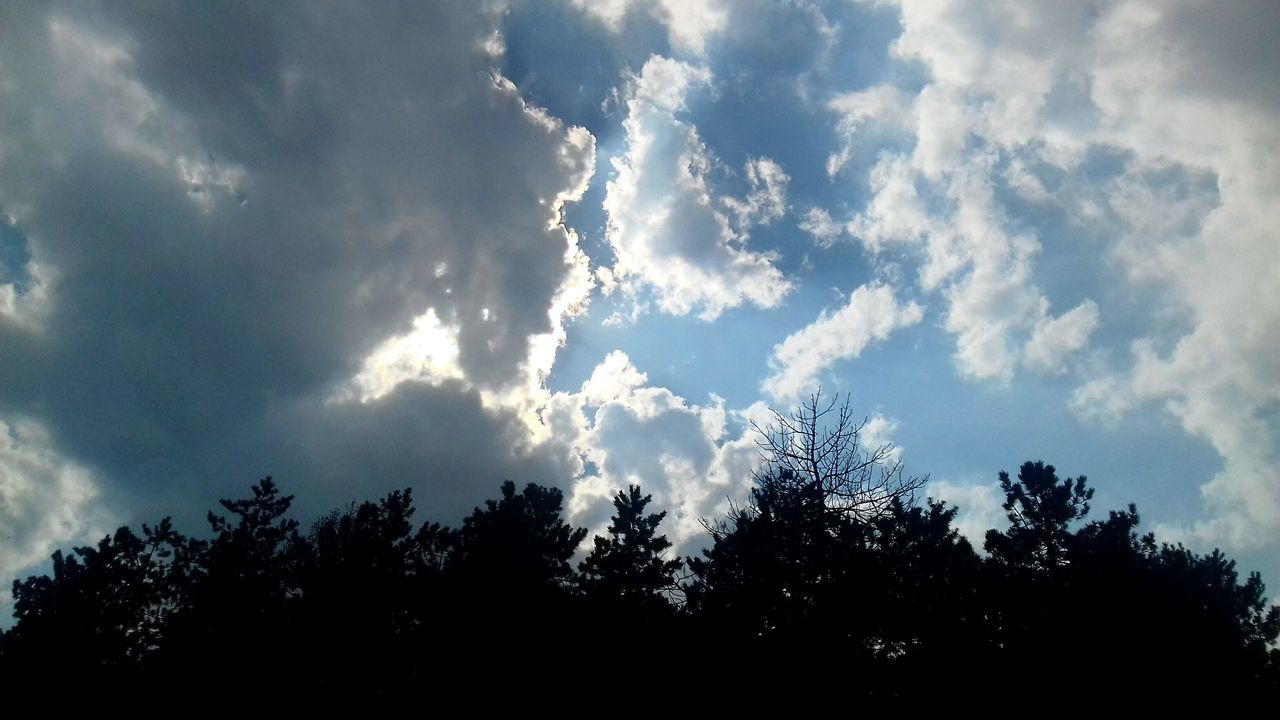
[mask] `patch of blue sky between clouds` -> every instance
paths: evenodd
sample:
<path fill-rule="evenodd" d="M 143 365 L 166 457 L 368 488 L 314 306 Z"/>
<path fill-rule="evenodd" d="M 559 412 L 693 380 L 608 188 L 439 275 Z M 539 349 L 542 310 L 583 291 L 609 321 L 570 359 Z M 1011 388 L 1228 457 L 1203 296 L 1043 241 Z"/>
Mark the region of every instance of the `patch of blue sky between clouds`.
<path fill-rule="evenodd" d="M 12 285 L 17 292 L 25 292 L 31 280 L 26 269 L 31 257 L 26 236 L 15 226 L 10 223 L 4 215 L 0 212 L 0 285 Z"/>

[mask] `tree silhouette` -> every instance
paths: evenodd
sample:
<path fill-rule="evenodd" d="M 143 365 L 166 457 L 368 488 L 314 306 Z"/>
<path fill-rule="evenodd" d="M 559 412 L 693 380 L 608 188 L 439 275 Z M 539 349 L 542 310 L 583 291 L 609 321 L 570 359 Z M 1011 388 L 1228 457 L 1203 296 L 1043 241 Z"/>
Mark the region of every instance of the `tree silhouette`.
<path fill-rule="evenodd" d="M 1072 529 L 1071 524 L 1085 521 L 1093 494 L 1084 477 L 1059 481 L 1052 465 L 1027 462 L 1021 467 L 1017 482 L 999 473 L 1011 528 L 987 533 L 988 583 L 983 590 L 990 613 L 989 635 L 1002 661 L 1025 672 L 1070 672 L 1088 667 L 1093 687 L 1110 692 L 1130 692 L 1143 687 L 1177 687 L 1184 698 L 1220 700 L 1224 694 L 1255 694 L 1280 677 L 1269 664 L 1267 648 L 1280 633 L 1280 610 L 1266 605 L 1260 578 L 1255 574 L 1241 586 L 1233 563 L 1217 551 L 1201 557 L 1179 545 L 1158 545 L 1152 535 L 1138 536 L 1139 517 L 1134 506 Z M 1031 687 L 1021 686 L 1021 691 L 1033 695 Z"/>
<path fill-rule="evenodd" d="M 1094 490 L 1086 487 L 1086 476 L 1059 481 L 1054 467 L 1038 461 L 1024 463 L 1020 468 L 1017 481 L 1012 480 L 1006 471 L 999 472 L 999 481 L 1006 498 L 1003 506 L 1011 526 L 1004 533 L 992 529 L 987 533 L 985 547 L 995 560 L 1006 564 L 1043 570 L 1052 570 L 1066 562 L 1071 535 L 1069 528 L 1071 523 L 1085 519 Z"/>
<path fill-rule="evenodd" d="M 199 669 L 198 677 L 212 685 L 222 678 L 246 678 L 270 673 L 273 665 L 285 666 L 284 657 L 294 658 L 296 626 L 292 611 L 300 600 L 299 569 L 307 547 L 297 531 L 298 521 L 284 517 L 294 497 L 283 495 L 269 476 L 251 487 L 252 498 L 219 501 L 234 517 L 233 521 L 209 511 L 206 517 L 215 535 L 209 542 L 194 543 L 186 605 L 175 614 L 167 630 L 169 640 L 160 659 L 161 673 L 173 673 Z"/>
<path fill-rule="evenodd" d="M 5 655 L 22 658 L 21 670 L 28 675 L 82 671 L 89 680 L 120 681 L 123 673 L 135 674 L 160 645 L 165 624 L 176 609 L 182 564 L 172 562 L 185 550 L 186 541 L 173 530 L 169 517 L 154 527 L 144 525 L 142 538 L 124 526 L 92 547 L 76 547 L 70 556 L 56 550 L 52 557 L 52 576 L 37 576 L 13 583 L 14 613 L 17 623 L 5 637 Z"/>
<path fill-rule="evenodd" d="M 234 523 L 209 511 L 207 519 L 215 535 L 206 552 L 201 590 L 205 592 L 231 595 L 227 599 L 239 604 L 257 605 L 259 610 L 284 604 L 294 595 L 296 579 L 281 569 L 290 569 L 298 559 L 295 554 L 301 539 L 298 534 L 299 522 L 285 517 L 295 496 L 280 496 L 280 491 L 269 476 L 250 488 L 254 497 L 240 500 L 221 500 L 220 504 L 236 518 Z"/>
<path fill-rule="evenodd" d="M 713 634 L 731 638 L 794 642 L 813 632 L 840 634 L 841 626 L 823 626 L 824 600 L 837 593 L 850 564 L 858 565 L 866 544 L 865 531 L 842 514 L 830 511 L 818 481 L 800 479 L 784 468 L 777 476 L 758 475 L 747 507 L 733 507 L 724 519 L 707 525 L 713 545 L 703 551 L 703 557 L 687 560 L 694 577 L 685 589 L 691 610 L 701 617 Z"/>
<path fill-rule="evenodd" d="M 874 523 L 871 542 L 874 561 L 863 577 L 861 592 L 876 603 L 867 610 L 875 619 L 874 636 L 879 639 L 877 659 L 881 664 L 903 666 L 910 671 L 889 674 L 890 682 L 896 684 L 899 678 L 917 678 L 922 673 L 937 681 L 964 668 L 956 666 L 958 660 L 971 661 L 982 653 L 985 619 L 979 592 L 980 560 L 969 543 L 952 524 L 959 509 L 930 499 L 923 505 L 907 506 L 896 500 Z"/>
<path fill-rule="evenodd" d="M 762 426 L 752 422 L 761 456 L 747 507 L 735 507 L 719 522 L 705 524 L 714 542 L 701 559 L 689 560 L 695 579 L 689 586 L 694 610 L 749 628 L 758 636 L 833 632 L 850 626 L 842 617 L 820 631 L 834 606 L 844 602 L 863 603 L 866 595 L 852 592 L 850 576 L 866 565 L 875 521 L 913 505 L 915 493 L 928 479 L 906 475 L 890 443 L 866 448 L 862 442 L 867 420 L 855 421 L 848 398 L 826 401 L 816 392 L 788 415 L 772 409 L 771 420 Z"/>
<path fill-rule="evenodd" d="M 562 491 L 530 483 L 518 494 L 514 482 L 505 481 L 498 500 L 490 500 L 467 517 L 457 532 L 448 534 L 449 550 L 444 564 L 445 610 L 452 626 L 439 628 L 433 640 L 451 648 L 472 665 L 487 662 L 486 653 L 498 652 L 536 662 L 528 655 L 561 639 L 576 616 L 570 591 L 576 581 L 570 561 L 587 532 L 573 527 L 562 519 Z"/>
<path fill-rule="evenodd" d="M 819 482 L 802 482 L 784 472 L 779 477 L 759 476 L 747 508 L 733 508 L 726 519 L 711 526 L 713 545 L 688 563 L 694 575 L 687 588 L 689 608 L 710 643 L 731 648 L 724 654 L 747 659 L 743 668 L 766 656 L 837 657 L 845 692 L 868 697 L 905 696 L 923 676 L 935 684 L 960 669 L 968 679 L 973 666 L 956 662 L 976 656 L 985 626 L 978 590 L 979 562 L 972 548 L 951 525 L 957 509 L 931 502 L 922 507 L 895 500 L 868 524 L 842 509 L 829 506 Z M 799 687 L 813 671 L 811 664 L 771 668 L 775 681 Z"/>
<path fill-rule="evenodd" d="M 1261 577 L 1253 572 L 1241 585 L 1235 563 L 1216 549 L 1208 555 L 1198 555 L 1179 545 L 1164 544 L 1151 557 L 1151 568 L 1144 583 L 1142 595 L 1147 602 L 1140 617 L 1152 629 L 1154 654 L 1160 660 L 1164 677 L 1217 685 L 1217 689 L 1261 697 L 1269 690 L 1272 701 L 1280 690 L 1280 654 L 1272 648 L 1280 635 L 1280 608 L 1267 603 Z"/>
<path fill-rule="evenodd" d="M 312 525 L 301 573 L 301 639 L 308 649 L 303 655 L 308 661 L 310 678 L 362 689 L 373 697 L 394 692 L 412 664 L 411 636 L 416 628 L 415 615 L 427 612 L 420 555 L 419 536 L 414 533 L 412 490 L 394 491 L 377 503 L 367 502 L 332 513 Z"/>
<path fill-rule="evenodd" d="M 488 584 L 502 585 L 516 592 L 565 587 L 571 582 L 573 569 L 569 562 L 588 531 L 571 527 L 561 517 L 563 495 L 560 490 L 530 483 L 517 495 L 514 482 L 507 481 L 501 486 L 501 499 L 486 501 L 485 509 L 477 509 L 465 520 L 456 537 L 454 551 L 449 562 L 449 569 L 458 576 Z"/>
<path fill-rule="evenodd" d="M 667 512 L 645 514 L 645 509 L 652 499 L 652 495 L 642 495 L 639 486 L 632 485 L 625 491 L 619 491 L 613 500 L 615 511 L 608 529 L 608 536 L 595 536 L 593 550 L 579 566 L 582 589 L 588 599 L 604 604 L 620 606 L 639 612 L 656 612 L 670 610 L 666 595 L 676 586 L 675 574 L 682 566 L 681 560 L 665 556 L 671 545 L 665 536 L 657 535 L 657 529 Z"/>
<path fill-rule="evenodd" d="M 290 687 L 308 687 L 308 701 L 380 701 L 472 684 L 486 672 L 500 673 L 502 687 L 542 691 L 589 655 L 599 668 L 661 668 L 674 646 L 709 650 L 717 674 L 746 673 L 767 692 L 791 693 L 835 683 L 846 697 L 908 699 L 924 687 L 940 698 L 987 683 L 1008 703 L 1076 702 L 1092 693 L 1149 700 L 1176 689 L 1180 701 L 1273 700 L 1280 691 L 1280 610 L 1268 604 L 1260 576 L 1243 577 L 1220 550 L 1205 555 L 1140 534 L 1136 507 L 1088 519 L 1093 492 L 1083 477 L 1060 480 L 1051 464 L 1025 462 L 1016 479 L 1000 472 L 1010 527 L 986 533 L 988 556 L 981 560 L 953 525 L 957 509 L 931 499 L 917 504 L 907 483 L 886 503 L 851 500 L 821 468 L 858 467 L 858 463 L 794 465 L 791 456 L 766 458 L 747 503 L 706 524 L 711 545 L 689 563 L 681 608 L 666 600 L 680 561 L 666 557 L 671 543 L 657 532 L 665 512 L 648 512 L 652 498 L 633 485 L 615 495 L 612 523 L 575 570 L 571 563 L 586 533 L 563 520 L 560 490 L 510 482 L 454 530 L 431 522 L 414 529 L 412 492 L 408 489 L 331 513 L 313 524 L 304 538 L 287 514 L 291 501 L 266 477 L 247 499 L 221 501 L 227 517 L 209 513 L 210 540 L 185 539 L 166 520 L 137 534 L 126 526 L 95 545 L 53 554 L 51 573 L 14 583 L 15 625 L 0 637 L 0 676 L 14 688 L 73 687 L 94 697 L 137 695 L 173 702 L 212 694 L 280 704 Z M 811 402 L 797 417 L 821 419 Z"/>
<path fill-rule="evenodd" d="M 825 504 L 858 522 L 868 523 L 889 510 L 895 500 L 910 507 L 918 489 L 927 483 L 928 477 L 907 476 L 892 444 L 884 442 L 873 447 L 862 444 L 868 419 L 855 420 L 848 396 L 842 402 L 838 396 L 828 402 L 822 400 L 820 390 L 787 415 L 771 408 L 771 420 L 762 426 L 752 422 L 760 452 L 760 469 L 753 474 L 757 484 L 787 482 L 814 486 L 821 491 Z"/>

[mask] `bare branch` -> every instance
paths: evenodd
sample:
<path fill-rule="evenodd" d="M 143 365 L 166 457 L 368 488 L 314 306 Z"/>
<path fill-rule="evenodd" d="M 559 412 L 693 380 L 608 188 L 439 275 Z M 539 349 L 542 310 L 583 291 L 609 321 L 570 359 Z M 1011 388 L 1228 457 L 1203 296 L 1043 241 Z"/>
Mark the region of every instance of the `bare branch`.
<path fill-rule="evenodd" d="M 849 397 L 824 400 L 819 389 L 788 415 L 771 408 L 771 420 L 763 427 L 753 421 L 751 426 L 756 435 L 762 465 L 755 475 L 756 483 L 787 481 L 802 485 L 814 484 L 821 489 L 827 508 L 867 524 L 889 510 L 895 502 L 910 506 L 916 503 L 916 493 L 929 478 L 906 475 L 901 461 L 896 459 L 893 444 L 886 443 L 870 448 L 862 446 L 862 433 L 869 422 L 869 418 L 855 419 Z"/>

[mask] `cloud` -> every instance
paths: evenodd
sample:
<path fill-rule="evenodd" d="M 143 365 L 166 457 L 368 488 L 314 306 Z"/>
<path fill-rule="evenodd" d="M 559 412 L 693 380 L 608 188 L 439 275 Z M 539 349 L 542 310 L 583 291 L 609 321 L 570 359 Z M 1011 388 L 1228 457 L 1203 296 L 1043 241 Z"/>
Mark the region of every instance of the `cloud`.
<path fill-rule="evenodd" d="M 819 373 L 839 361 L 857 358 L 870 343 L 887 338 L 894 330 L 919 323 L 923 316 L 923 308 L 915 302 L 901 303 L 891 287 L 881 282 L 861 286 L 851 293 L 848 304 L 831 314 L 824 310 L 817 320 L 791 335 L 774 347 L 769 363 L 773 374 L 763 381 L 762 389 L 776 400 L 794 400 L 813 389 Z"/>
<path fill-rule="evenodd" d="M 745 168 L 746 174 L 751 190 L 744 201 L 729 197 L 723 199 L 724 204 L 736 216 L 737 226 L 741 231 L 756 225 L 767 225 L 785 214 L 787 207 L 787 189 L 790 178 L 776 162 L 768 158 L 754 158 L 747 161 Z"/>
<path fill-rule="evenodd" d="M 912 247 L 931 234 L 939 244 L 945 236 L 943 227 L 937 225 L 927 209 L 916 185 L 916 175 L 906 155 L 885 154 L 872 168 L 868 180 L 873 194 L 863 211 L 853 218 L 847 226 L 848 233 L 856 239 L 870 252 L 877 253 L 894 246 Z M 937 286 L 937 274 L 949 274 L 949 269 L 935 267 L 922 276 L 922 284 L 931 289 Z"/>
<path fill-rule="evenodd" d="M 664 32 L 671 55 L 703 61 L 713 59 L 732 66 L 735 73 L 760 81 L 773 82 L 779 74 L 789 82 L 801 81 L 810 70 L 826 63 L 830 50 L 837 40 L 837 27 L 828 21 L 821 5 L 805 0 L 781 3 L 770 0 L 572 0 L 573 5 L 601 23 L 617 40 L 631 38 L 647 29 L 646 24 L 656 22 Z"/>
<path fill-rule="evenodd" d="M 1066 214 L 1072 226 L 1104 240 L 1104 267 L 1149 301 L 1127 358 L 1089 364 L 1071 403 L 1082 413 L 1113 418 L 1148 403 L 1162 406 L 1193 436 L 1208 440 L 1223 458 L 1223 469 L 1203 486 L 1207 518 L 1181 531 L 1199 543 L 1245 548 L 1271 543 L 1280 529 L 1280 428 L 1274 421 L 1279 370 L 1273 349 L 1280 341 L 1280 298 L 1274 278 L 1280 275 L 1280 212 L 1273 201 L 1280 189 L 1280 83 L 1275 72 L 1280 57 L 1262 29 L 1280 20 L 1276 8 L 1255 3 L 1216 7 L 1126 0 L 1085 5 L 1044 2 L 1008 4 L 900 1 L 903 32 L 892 47 L 897 58 L 923 63 L 930 80 L 909 103 L 914 110 L 903 131 L 915 147 L 881 159 L 870 179 L 874 197 L 849 228 L 872 251 L 923 251 L 922 286 L 940 288 L 949 304 L 945 326 L 956 335 L 958 366 L 964 376 L 1009 380 L 1019 359 L 1029 371 L 1063 373 L 1065 356 L 1084 350 L 1109 311 L 1098 299 L 1085 299 L 1055 318 L 1035 280 L 1033 264 L 1046 238 L 1008 219 L 1002 187 L 1024 202 Z M 1086 159 L 1106 152 L 1120 167 L 1108 173 Z"/>
<path fill-rule="evenodd" d="M 929 498 L 940 501 L 945 501 L 959 510 L 953 525 L 975 548 L 981 550 L 988 529 L 1003 529 L 1008 523 L 1002 506 L 1003 500 L 997 483 L 960 482 L 934 478 L 926 485 Z"/>
<path fill-rule="evenodd" d="M 1041 372 L 1060 373 L 1065 370 L 1062 358 L 1085 347 L 1091 334 L 1099 326 L 1099 311 L 1096 303 L 1087 299 L 1075 308 L 1056 318 L 1041 317 L 1024 349 L 1024 361 L 1028 367 Z"/>
<path fill-rule="evenodd" d="M 410 380 L 376 399 L 339 401 L 299 400 L 268 413 L 239 451 L 242 461 L 270 468 L 290 492 L 303 490 L 298 481 L 304 482 L 306 492 L 298 492 L 297 517 L 315 517 L 341 502 L 375 497 L 406 486 L 412 486 L 424 517 L 454 523 L 485 499 L 493 497 L 504 480 L 568 489 L 573 478 L 582 472 L 578 459 L 564 442 L 534 439 L 518 408 L 500 407 L 486 401 L 481 392 L 453 379 L 432 384 Z"/>
<path fill-rule="evenodd" d="M 900 427 L 900 423 L 893 419 L 882 415 L 875 415 L 866 420 L 860 433 L 859 444 L 864 450 L 873 451 L 878 448 L 885 447 L 889 448 L 885 457 L 888 462 L 892 463 L 902 461 L 904 447 L 894 444 L 892 439 L 894 434 Z"/>
<path fill-rule="evenodd" d="M 22 268 L 23 278 L 0 283 L 0 321 L 29 332 L 38 333 L 46 320 L 50 310 L 48 289 L 53 280 L 50 273 L 41 265 L 34 261 L 27 261 Z"/>
<path fill-rule="evenodd" d="M 702 55 L 710 37 L 723 31 L 727 27 L 731 5 L 721 0 L 573 0 L 573 4 L 599 20 L 614 33 L 625 32 L 629 14 L 642 13 L 660 22 L 666 27 L 669 41 L 673 47 L 695 55 Z"/>
<path fill-rule="evenodd" d="M 272 472 L 287 489 L 320 504 L 345 502 L 374 488 L 418 483 L 424 504 L 454 510 L 488 497 L 505 475 L 563 483 L 561 457 L 529 442 L 530 402 L 564 338 L 564 320 L 581 312 L 593 283 L 576 235 L 562 225 L 563 205 L 582 197 L 595 166 L 594 138 L 533 106 L 495 69 L 500 7 L 433 3 L 390 14 L 380 7 L 250 7 L 152 8 L 55 4 L 6 8 L 0 56 L 0 213 L 27 244 L 32 292 L 18 296 L 10 280 L 0 280 L 0 407 L 47 427 L 62 461 L 91 473 L 103 501 L 126 508 L 136 520 L 237 493 L 259 476 Z M 523 464 L 494 449 L 498 442 L 531 454 Z M 427 448 L 453 459 L 441 466 Z"/>
<path fill-rule="evenodd" d="M 46 428 L 37 422 L 27 419 L 0 420 L 0 577 L 13 578 L 47 558 L 54 549 L 68 542 L 85 543 L 95 539 L 107 524 L 109 516 L 95 505 L 99 495 L 95 478 L 87 469 L 67 460 L 56 448 Z M 8 586 L 0 596 L 0 609 L 8 609 Z"/>
<path fill-rule="evenodd" d="M 568 503 L 571 520 L 596 530 L 605 525 L 612 511 L 611 499 L 617 490 L 635 483 L 654 496 L 654 507 L 670 511 L 661 529 L 674 542 L 676 553 L 691 553 L 705 538 L 701 520 L 714 518 L 727 510 L 729 499 L 740 501 L 746 495 L 758 453 L 747 419 L 762 412 L 759 406 L 740 411 L 727 410 L 722 399 L 712 396 L 705 405 L 693 404 L 662 387 L 653 387 L 623 352 L 611 352 L 577 393 L 555 393 L 543 415 L 547 423 L 556 428 L 556 436 L 568 440 L 580 457 L 584 471 L 575 482 Z"/>
<path fill-rule="evenodd" d="M 458 326 L 443 326 L 434 309 L 429 307 L 426 313 L 414 319 L 411 332 L 389 338 L 375 348 L 365 360 L 362 368 L 351 381 L 351 386 L 339 399 L 354 397 L 366 401 L 383 396 L 405 381 L 414 380 L 435 384 L 448 380 L 463 380 L 464 374 L 458 364 Z M 482 319 L 489 320 L 487 309 L 482 309 Z"/>
<path fill-rule="evenodd" d="M 902 91 L 890 85 L 878 85 L 864 90 L 838 94 L 827 102 L 827 108 L 838 115 L 836 130 L 840 142 L 838 151 L 828 157 L 826 167 L 829 176 L 834 177 L 839 174 L 858 150 L 871 144 L 868 140 L 884 140 L 896 137 L 909 120 L 910 104 Z"/>
<path fill-rule="evenodd" d="M 786 176 L 778 165 L 763 157 L 748 163 L 746 171 L 754 190 L 744 201 L 715 195 L 707 179 L 714 162 L 694 127 L 677 117 L 689 92 L 712 82 L 709 70 L 666 58 L 651 57 L 627 90 L 626 153 L 613 158 L 614 177 L 608 182 L 604 208 L 607 214 L 607 238 L 615 257 L 614 265 L 597 271 L 604 292 L 622 291 L 632 318 L 644 311 L 644 292 L 651 291 L 660 311 L 675 315 L 697 314 L 703 320 L 713 320 L 726 310 L 747 303 L 766 308 L 776 306 L 792 287 L 774 264 L 775 254 L 750 250 L 745 246 L 747 225 L 776 219 L 784 211 Z M 729 215 L 740 220 L 736 228 Z"/>
<path fill-rule="evenodd" d="M 917 129 L 918 142 L 913 152 L 885 152 L 871 169 L 869 180 L 873 194 L 865 209 L 849 221 L 848 230 L 870 254 L 900 253 L 920 258 L 918 282 L 926 292 L 940 291 L 947 303 L 943 326 L 955 336 L 955 362 L 962 377 L 1010 382 L 1024 353 L 1032 370 L 1055 372 L 1064 358 L 1045 364 L 1046 342 L 1055 342 L 1052 350 L 1065 354 L 1083 349 L 1096 322 L 1083 322 L 1098 313 L 1096 305 L 1087 299 L 1067 313 L 1069 321 L 1051 316 L 1051 305 L 1034 280 L 1034 259 L 1041 250 L 1040 240 L 1027 228 L 1014 228 L 997 194 L 995 177 L 996 155 L 988 151 L 966 152 L 953 142 L 970 131 L 964 124 L 945 130 L 938 118 L 957 120 L 963 113 L 937 113 L 927 88 L 916 101 L 922 126 Z"/>
<path fill-rule="evenodd" d="M 811 235 L 818 246 L 826 248 L 832 246 L 836 240 L 840 238 L 843 233 L 843 227 L 834 221 L 827 210 L 816 207 L 811 207 L 804 213 L 799 224 L 800 229 Z"/>

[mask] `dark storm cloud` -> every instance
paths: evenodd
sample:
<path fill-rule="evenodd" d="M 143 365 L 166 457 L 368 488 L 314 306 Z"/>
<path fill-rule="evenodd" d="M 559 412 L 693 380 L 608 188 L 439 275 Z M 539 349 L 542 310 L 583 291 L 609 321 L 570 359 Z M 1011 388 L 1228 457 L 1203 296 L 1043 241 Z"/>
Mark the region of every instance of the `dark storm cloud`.
<path fill-rule="evenodd" d="M 481 409 L 477 388 L 502 389 L 523 381 L 531 336 L 553 330 L 548 311 L 571 270 L 564 230 L 550 226 L 556 199 L 582 184 L 593 163 L 590 142 L 567 142 L 565 127 L 525 107 L 514 88 L 492 75 L 495 13 L 470 3 L 344 4 L 132 4 L 7 6 L 0 45 L 0 208 L 28 242 L 32 265 L 50 274 L 36 323 L 0 311 L 0 416 L 33 418 L 49 429 L 50 443 L 93 471 L 116 508 L 128 516 L 144 503 L 172 508 L 181 493 L 205 503 L 273 471 L 290 491 L 342 501 L 419 481 L 420 495 L 443 510 L 461 511 L 483 498 L 507 475 L 554 483 L 549 461 L 516 460 L 515 415 Z M 406 385 L 372 404 L 325 403 L 382 339 L 406 331 L 428 307 L 458 332 L 459 363 L 471 387 Z"/>
<path fill-rule="evenodd" d="M 265 446 L 287 476 L 304 478 L 313 495 L 301 509 L 314 514 L 325 511 L 331 499 L 362 499 L 407 486 L 415 486 L 425 516 L 454 521 L 480 503 L 481 499 L 495 496 L 504 480 L 562 486 L 573 474 L 569 457 L 557 444 L 547 443 L 529 448 L 529 430 L 517 416 L 484 408 L 478 393 L 451 382 L 435 387 L 408 381 L 381 398 L 365 403 L 322 406 L 312 402 L 301 402 L 269 414 L 259 437 L 279 440 Z"/>

